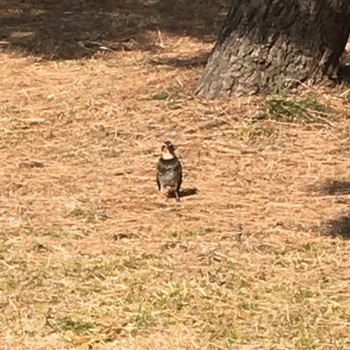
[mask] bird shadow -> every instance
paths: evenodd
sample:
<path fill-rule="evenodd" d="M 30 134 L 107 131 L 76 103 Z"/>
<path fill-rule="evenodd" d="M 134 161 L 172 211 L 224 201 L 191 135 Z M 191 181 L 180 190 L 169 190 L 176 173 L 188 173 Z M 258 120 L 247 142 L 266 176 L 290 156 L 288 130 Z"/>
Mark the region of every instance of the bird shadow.
<path fill-rule="evenodd" d="M 350 213 L 347 214 L 342 216 L 340 216 L 334 219 L 331 219 L 323 223 L 321 232 L 325 235 L 327 236 L 334 237 L 332 238 L 340 237 L 344 239 L 350 239 Z"/>
<path fill-rule="evenodd" d="M 316 185 L 309 186 L 310 192 L 324 196 L 334 197 L 336 203 L 348 204 L 347 198 L 342 197 L 350 194 L 350 181 L 344 180 L 339 180 L 329 179 L 323 183 Z M 347 240 L 350 239 L 350 211 L 340 216 L 323 221 L 320 225 L 320 231 L 322 235 L 331 237 L 333 238 L 340 237 Z"/>
<path fill-rule="evenodd" d="M 338 180 L 329 180 L 324 183 L 320 185 L 316 186 L 311 186 L 310 185 L 309 190 L 313 192 L 317 192 L 323 195 L 335 196 L 340 195 L 346 195 L 350 194 L 350 181 Z"/>
<path fill-rule="evenodd" d="M 196 188 L 185 188 L 179 191 L 179 197 L 181 198 L 194 195 L 198 193 L 198 189 Z M 168 194 L 168 198 L 176 198 L 175 193 L 174 191 L 170 191 Z"/>

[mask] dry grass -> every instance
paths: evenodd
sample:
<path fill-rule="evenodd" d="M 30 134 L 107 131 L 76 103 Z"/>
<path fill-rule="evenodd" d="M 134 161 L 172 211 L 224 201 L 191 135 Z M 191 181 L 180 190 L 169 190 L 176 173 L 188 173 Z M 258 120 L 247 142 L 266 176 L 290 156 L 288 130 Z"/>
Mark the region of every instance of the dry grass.
<path fill-rule="evenodd" d="M 202 39 L 174 33 L 151 31 L 149 35 L 157 51 L 142 50 L 98 52 L 91 57 L 66 60 L 45 60 L 26 51 L 21 53 L 6 48 L 0 55 L 0 150 L 1 235 L 0 240 L 0 341 L 2 349 L 235 349 L 347 349 L 350 345 L 350 294 L 348 273 L 350 222 L 348 214 L 350 193 L 348 91 L 346 86 L 326 91 L 305 91 L 302 96 L 236 99 L 229 102 L 197 100 L 190 94 L 202 68 L 155 65 L 152 60 L 156 57 L 194 56 L 212 47 Z M 166 138 L 178 145 L 185 171 L 184 188 L 198 188 L 198 194 L 184 197 L 180 203 L 160 197 L 156 191 L 154 172 L 160 145 Z M 271 100 L 288 107 L 288 120 L 270 111 Z M 267 110 L 270 114 L 254 123 L 250 118 L 258 110 Z M 302 118 L 292 118 L 295 105 L 302 106 Z M 325 122 L 329 110 L 332 122 Z"/>

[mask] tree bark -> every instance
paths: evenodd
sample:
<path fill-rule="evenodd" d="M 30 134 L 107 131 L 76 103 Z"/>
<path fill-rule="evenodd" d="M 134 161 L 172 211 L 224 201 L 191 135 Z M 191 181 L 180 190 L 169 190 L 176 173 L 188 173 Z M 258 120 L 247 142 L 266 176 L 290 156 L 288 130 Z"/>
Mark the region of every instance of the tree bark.
<path fill-rule="evenodd" d="M 340 57 L 344 50 L 349 36 L 350 26 L 350 0 L 234 0 L 207 65 L 195 91 L 199 96 L 211 98 L 264 92 L 268 92 L 277 87 L 294 85 L 301 82 L 318 83 L 337 80 Z"/>

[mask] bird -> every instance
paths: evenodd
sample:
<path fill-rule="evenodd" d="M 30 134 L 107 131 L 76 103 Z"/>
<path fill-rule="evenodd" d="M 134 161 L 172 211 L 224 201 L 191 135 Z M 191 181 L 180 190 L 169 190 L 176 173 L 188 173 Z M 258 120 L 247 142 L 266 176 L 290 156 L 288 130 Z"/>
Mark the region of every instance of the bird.
<path fill-rule="evenodd" d="M 165 141 L 161 149 L 161 156 L 158 161 L 157 166 L 157 174 L 156 179 L 159 191 L 163 192 L 166 187 L 170 187 L 170 188 L 174 193 L 177 201 L 180 201 L 180 197 L 179 192 L 181 187 L 182 181 L 182 166 L 180 161 L 175 153 L 175 148 L 173 144 L 169 141 Z"/>

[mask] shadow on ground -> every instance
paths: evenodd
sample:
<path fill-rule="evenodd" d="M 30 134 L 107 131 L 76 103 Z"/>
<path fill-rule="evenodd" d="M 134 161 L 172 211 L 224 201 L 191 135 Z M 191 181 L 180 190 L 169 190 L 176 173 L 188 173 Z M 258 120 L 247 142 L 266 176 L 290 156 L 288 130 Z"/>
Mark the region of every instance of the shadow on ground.
<path fill-rule="evenodd" d="M 194 195 L 198 193 L 198 189 L 196 188 L 185 188 L 179 191 L 179 197 L 181 198 L 190 196 Z M 175 193 L 170 191 L 168 194 L 168 198 L 176 198 Z"/>
<path fill-rule="evenodd" d="M 151 59 L 150 62 L 153 65 L 166 65 L 175 67 L 180 68 L 186 68 L 191 67 L 204 66 L 207 62 L 211 52 L 204 52 L 206 53 L 201 53 L 195 56 L 189 57 L 162 57 L 155 59 Z"/>
<path fill-rule="evenodd" d="M 341 237 L 345 239 L 350 239 L 350 213 L 347 214 L 334 219 L 329 220 L 323 223 L 321 227 L 321 233 L 335 238 L 336 237 Z"/>
<path fill-rule="evenodd" d="M 344 64 L 340 66 L 339 73 L 339 78 L 344 82 L 348 84 L 350 83 L 350 64 Z M 349 54 L 347 53 L 346 52 L 347 56 L 348 62 L 350 61 Z"/>
<path fill-rule="evenodd" d="M 104 0 L 58 1 L 54 0 L 40 1 L 30 0 L 26 1 L 16 0 L 9 0 L 0 6 L 0 18 L 2 25 L 0 29 L 0 49 L 15 50 L 20 50 L 46 58 L 57 59 L 73 59 L 91 56 L 103 48 L 108 51 L 113 50 L 151 50 L 157 48 L 155 42 L 150 36 L 150 32 L 165 31 L 180 35 L 189 35 L 204 41 L 210 41 L 215 40 L 225 16 L 230 0 L 198 0 L 190 1 L 168 0 Z"/>
<path fill-rule="evenodd" d="M 319 185 L 314 185 L 309 187 L 310 191 L 315 193 L 315 192 L 321 195 L 337 196 L 338 195 L 346 195 L 350 194 L 350 181 L 340 180 L 328 180 L 324 183 Z"/>
<path fill-rule="evenodd" d="M 321 233 L 328 236 L 333 237 L 341 237 L 345 239 L 350 239 L 350 212 L 346 214 L 336 218 L 325 221 L 321 224 Z M 342 196 L 350 194 L 350 181 L 342 180 L 329 180 L 319 185 L 310 186 L 309 190 L 314 193 L 317 193 L 324 196 Z M 346 203 L 343 199 L 339 198 L 339 202 Z"/>

